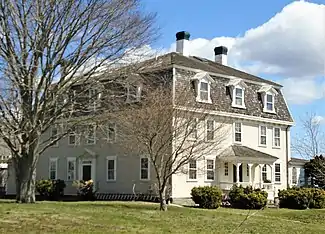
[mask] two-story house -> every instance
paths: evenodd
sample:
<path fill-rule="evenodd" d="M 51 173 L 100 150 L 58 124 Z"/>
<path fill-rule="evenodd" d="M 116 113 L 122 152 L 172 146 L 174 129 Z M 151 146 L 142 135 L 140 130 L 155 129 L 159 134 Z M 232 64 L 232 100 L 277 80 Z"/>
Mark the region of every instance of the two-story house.
<path fill-rule="evenodd" d="M 189 103 L 200 103 L 200 107 L 195 111 L 209 111 L 209 117 L 204 124 L 199 125 L 205 133 L 211 130 L 220 117 L 228 119 L 229 131 L 221 152 L 217 154 L 206 155 L 202 160 L 192 161 L 186 166 L 189 173 L 178 173 L 172 176 L 171 183 L 171 195 L 174 199 L 183 198 L 189 198 L 191 189 L 195 186 L 210 185 L 218 185 L 226 192 L 235 184 L 250 185 L 266 189 L 271 200 L 279 189 L 283 189 L 294 184 L 289 177 L 289 167 L 295 163 L 291 158 L 290 145 L 290 128 L 294 123 L 281 90 L 282 86 L 276 83 L 238 70 L 227 65 L 227 47 L 219 46 L 210 52 L 215 54 L 215 61 L 189 55 L 189 33 L 183 31 L 176 34 L 176 51 L 146 61 L 147 65 L 152 63 L 151 70 L 158 70 L 172 74 L 171 82 L 173 82 L 172 89 L 177 98 L 177 90 L 184 85 L 191 85 L 193 96 L 189 98 Z M 92 137 L 72 133 L 47 150 L 40 158 L 37 168 L 37 179 L 64 179 L 67 185 L 65 194 L 75 194 L 77 190 L 71 186 L 74 180 L 94 180 L 99 193 L 114 194 L 148 193 L 155 179 L 153 169 L 148 158 L 140 156 L 136 157 L 127 157 L 119 155 L 118 147 L 115 143 L 119 136 L 119 131 L 114 123 L 110 123 L 105 130 L 105 137 L 99 137 L 100 133 L 95 130 L 91 131 Z M 138 99 L 141 94 L 140 86 L 133 89 L 127 90 L 127 99 Z M 11 178 L 8 189 L 9 194 L 15 194 L 14 178 Z M 48 134 L 56 134 L 57 130 L 54 126 Z M 199 172 L 198 168 L 205 168 L 203 173 Z"/>

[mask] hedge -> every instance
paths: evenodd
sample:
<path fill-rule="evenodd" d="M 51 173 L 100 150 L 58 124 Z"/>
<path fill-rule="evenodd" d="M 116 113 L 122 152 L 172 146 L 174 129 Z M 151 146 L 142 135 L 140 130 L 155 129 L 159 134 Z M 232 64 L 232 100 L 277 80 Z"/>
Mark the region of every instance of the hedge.
<path fill-rule="evenodd" d="M 316 188 L 302 188 L 294 187 L 292 188 L 281 190 L 280 189 L 278 195 L 280 203 L 281 204 L 279 204 L 281 208 L 297 209 L 304 209 L 311 208 L 320 209 L 325 208 L 325 190 Z"/>
<path fill-rule="evenodd" d="M 246 209 L 261 209 L 261 208 L 266 206 L 267 202 L 268 193 L 265 191 L 260 190 L 262 189 L 253 189 L 252 186 L 248 186 L 244 188 L 242 185 L 238 186 L 234 185 L 230 191 L 229 194 L 230 201 L 231 205 L 233 208 Z"/>
<path fill-rule="evenodd" d="M 58 180 L 40 180 L 36 181 L 36 192 L 38 192 L 44 199 L 49 200 L 60 200 L 64 195 L 64 189 L 66 186 L 65 182 L 62 180 Z"/>
<path fill-rule="evenodd" d="M 200 208 L 211 209 L 215 209 L 219 207 L 220 207 L 222 199 L 222 192 L 219 187 L 213 186 L 198 186 L 200 187 L 196 187 L 192 188 L 191 193 L 192 199 L 196 205 L 197 204 L 198 204 Z"/>

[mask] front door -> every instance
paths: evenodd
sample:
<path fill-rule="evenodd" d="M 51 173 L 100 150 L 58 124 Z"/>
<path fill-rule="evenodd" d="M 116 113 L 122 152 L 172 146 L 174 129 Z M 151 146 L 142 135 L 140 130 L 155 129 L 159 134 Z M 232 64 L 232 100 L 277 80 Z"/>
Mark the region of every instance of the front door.
<path fill-rule="evenodd" d="M 239 182 L 243 182 L 243 176 L 242 163 L 239 167 L 239 181 L 237 181 L 237 169 L 236 165 L 233 165 L 233 181 L 234 183 Z"/>
<path fill-rule="evenodd" d="M 91 178 L 92 173 L 90 172 L 92 172 L 91 169 L 92 169 L 91 166 L 92 165 L 83 165 L 82 168 L 82 179 L 83 181 L 87 181 L 93 178 Z"/>

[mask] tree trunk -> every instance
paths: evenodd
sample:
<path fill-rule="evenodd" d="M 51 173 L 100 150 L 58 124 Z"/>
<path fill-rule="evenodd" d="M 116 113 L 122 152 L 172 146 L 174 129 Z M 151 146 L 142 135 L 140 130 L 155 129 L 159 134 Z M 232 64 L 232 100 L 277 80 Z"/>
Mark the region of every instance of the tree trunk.
<path fill-rule="evenodd" d="M 164 188 L 160 189 L 159 192 L 160 206 L 160 210 L 163 211 L 167 211 L 166 195 L 166 188 L 164 185 Z"/>
<path fill-rule="evenodd" d="M 17 165 L 15 165 L 16 187 L 16 202 L 19 203 L 35 203 L 35 195 L 36 173 L 36 167 L 34 163 L 32 162 L 34 161 L 32 156 L 27 156 L 29 157 L 23 157 L 17 160 L 15 160 Z"/>

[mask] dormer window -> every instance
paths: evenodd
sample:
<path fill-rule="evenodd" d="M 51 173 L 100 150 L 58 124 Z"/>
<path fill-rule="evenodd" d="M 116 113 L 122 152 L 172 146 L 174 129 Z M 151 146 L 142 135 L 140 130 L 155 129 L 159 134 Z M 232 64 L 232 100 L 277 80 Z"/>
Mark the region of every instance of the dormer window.
<path fill-rule="evenodd" d="M 263 111 L 269 113 L 275 113 L 275 96 L 277 93 L 277 91 L 271 86 L 262 86 L 258 92 L 261 93 L 262 100 L 263 104 Z"/>
<path fill-rule="evenodd" d="M 243 89 L 238 87 L 239 88 L 235 88 L 235 105 L 242 106 L 243 106 L 243 96 L 244 92 L 243 94 Z"/>
<path fill-rule="evenodd" d="M 141 97 L 141 86 L 139 85 L 131 85 L 131 84 L 127 86 L 127 100 L 125 101 L 130 102 L 139 102 Z"/>
<path fill-rule="evenodd" d="M 227 86 L 229 87 L 231 91 L 232 103 L 232 107 L 241 108 L 246 108 L 245 103 L 245 90 L 247 87 L 247 85 L 240 79 L 233 79 L 235 80 L 230 80 Z"/>
<path fill-rule="evenodd" d="M 200 100 L 208 102 L 206 101 L 209 101 L 210 92 L 209 91 L 209 86 L 208 82 L 202 81 L 201 81 L 199 85 L 199 91 L 200 95 L 199 93 Z"/>
<path fill-rule="evenodd" d="M 193 83 L 194 82 L 196 93 L 196 100 L 197 102 L 212 103 L 211 98 L 211 85 L 214 81 L 211 77 L 207 72 L 198 72 L 192 79 Z"/>

